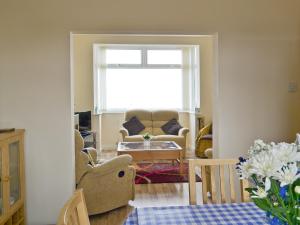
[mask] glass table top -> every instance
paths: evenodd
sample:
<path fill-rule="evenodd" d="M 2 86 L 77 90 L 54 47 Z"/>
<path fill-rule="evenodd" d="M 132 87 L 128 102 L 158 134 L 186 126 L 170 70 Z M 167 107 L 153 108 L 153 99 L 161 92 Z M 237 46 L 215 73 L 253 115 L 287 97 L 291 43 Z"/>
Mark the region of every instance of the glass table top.
<path fill-rule="evenodd" d="M 182 148 L 173 141 L 152 141 L 148 142 L 119 142 L 118 147 L 118 151 L 135 150 L 181 150 Z"/>

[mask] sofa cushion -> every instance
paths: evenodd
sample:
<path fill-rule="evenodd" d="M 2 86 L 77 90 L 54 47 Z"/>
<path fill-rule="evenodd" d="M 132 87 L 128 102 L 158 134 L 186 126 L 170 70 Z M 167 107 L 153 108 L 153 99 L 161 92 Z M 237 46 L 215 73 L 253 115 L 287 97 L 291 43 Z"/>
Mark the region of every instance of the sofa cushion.
<path fill-rule="evenodd" d="M 127 121 L 133 117 L 137 117 L 140 121 L 146 120 L 147 121 L 152 121 L 152 112 L 148 110 L 145 110 L 140 109 L 136 110 L 128 110 L 125 114 L 125 120 Z"/>
<path fill-rule="evenodd" d="M 139 134 L 151 133 L 151 135 L 153 131 L 152 128 L 153 124 L 152 121 L 152 112 L 148 110 L 136 109 L 134 110 L 128 110 L 125 114 L 125 121 L 127 121 L 131 119 L 133 117 L 137 117 L 140 122 L 145 126 L 145 129 L 141 132 Z"/>
<path fill-rule="evenodd" d="M 177 122 L 178 121 L 174 118 L 170 120 L 162 126 L 161 127 L 162 130 L 167 134 L 174 135 L 178 135 L 179 130 L 183 127 Z"/>
<path fill-rule="evenodd" d="M 145 127 L 139 120 L 135 115 L 134 117 L 133 117 L 129 120 L 127 122 L 123 123 L 123 125 L 128 131 L 130 136 L 131 135 L 136 135 L 140 133 L 141 131 L 145 129 Z"/>
<path fill-rule="evenodd" d="M 173 110 L 157 110 L 152 112 L 152 120 L 155 121 L 168 121 L 174 118 L 174 119 L 178 120 L 179 118 L 178 112 Z"/>

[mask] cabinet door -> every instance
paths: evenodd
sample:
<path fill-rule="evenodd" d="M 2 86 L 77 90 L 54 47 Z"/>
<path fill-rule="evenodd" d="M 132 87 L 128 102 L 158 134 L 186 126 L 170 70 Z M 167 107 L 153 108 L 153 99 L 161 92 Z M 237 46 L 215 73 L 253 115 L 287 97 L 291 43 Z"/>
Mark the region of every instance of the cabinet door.
<path fill-rule="evenodd" d="M 21 149 L 21 144 L 19 139 L 12 139 L 8 144 L 8 157 L 9 181 L 9 206 L 12 207 L 21 199 L 21 176 L 20 159 L 21 153 L 20 155 Z"/>

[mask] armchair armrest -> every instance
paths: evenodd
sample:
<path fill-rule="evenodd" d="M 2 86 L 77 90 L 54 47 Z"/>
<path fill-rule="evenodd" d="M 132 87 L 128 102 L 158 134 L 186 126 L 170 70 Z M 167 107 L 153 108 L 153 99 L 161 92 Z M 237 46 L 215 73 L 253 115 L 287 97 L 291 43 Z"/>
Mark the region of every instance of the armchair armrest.
<path fill-rule="evenodd" d="M 208 159 L 209 157 L 209 159 L 213 157 L 213 155 L 212 148 L 209 148 L 205 150 L 204 154 Z"/>
<path fill-rule="evenodd" d="M 200 132 L 199 136 L 201 136 L 208 135 L 210 132 L 212 124 L 208 124 L 210 125 L 207 125 L 200 130 Z"/>
<path fill-rule="evenodd" d="M 189 131 L 189 129 L 187 128 L 181 128 L 178 133 L 178 136 L 186 136 Z"/>
<path fill-rule="evenodd" d="M 129 135 L 129 133 L 127 129 L 123 127 L 121 129 L 120 127 L 120 132 L 122 135 L 123 141 L 127 135 L 128 137 Z"/>
<path fill-rule="evenodd" d="M 105 175 L 104 174 L 110 173 L 117 170 L 121 168 L 128 167 L 132 161 L 132 157 L 129 155 L 123 155 L 115 157 L 114 158 L 96 166 L 91 168 L 89 168 L 88 172 L 90 173 L 97 174 L 101 175 L 101 174 Z"/>
<path fill-rule="evenodd" d="M 95 165 L 96 163 L 97 165 L 97 150 L 96 149 L 91 147 L 86 147 L 88 148 L 84 148 L 87 150 L 91 157 Z"/>

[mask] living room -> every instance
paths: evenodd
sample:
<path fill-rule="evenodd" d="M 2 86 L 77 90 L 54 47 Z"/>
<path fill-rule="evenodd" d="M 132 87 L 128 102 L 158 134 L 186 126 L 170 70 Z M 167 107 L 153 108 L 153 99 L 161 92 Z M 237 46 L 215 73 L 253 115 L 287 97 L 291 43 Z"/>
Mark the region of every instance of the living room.
<path fill-rule="evenodd" d="M 132 35 L 72 34 L 73 44 L 74 86 L 74 112 L 81 112 L 91 111 L 91 128 L 96 132 L 97 146 L 99 151 L 115 149 L 117 143 L 120 139 L 120 129 L 125 118 L 125 111 L 132 109 L 150 109 L 154 110 L 165 109 L 174 109 L 179 111 L 181 125 L 190 129 L 187 138 L 187 149 L 193 151 L 195 147 L 196 130 L 199 126 L 197 119 L 201 116 L 206 125 L 212 122 L 212 102 L 213 90 L 212 86 L 214 65 L 214 47 L 217 37 L 213 35 Z M 153 57 L 158 61 L 150 62 L 144 66 L 137 67 L 134 63 L 121 65 L 118 61 L 118 69 L 111 64 L 112 69 L 101 72 L 106 74 L 105 82 L 99 81 L 97 65 L 101 60 L 97 58 L 98 48 L 106 48 L 111 51 L 121 48 L 120 54 L 126 54 L 126 48 L 129 52 L 122 58 L 129 59 L 130 54 L 146 47 L 151 49 L 152 53 L 157 53 Z M 189 58 L 191 54 L 195 54 L 195 68 L 192 68 Z M 112 71 L 122 71 L 123 81 L 118 74 L 108 74 Z M 162 61 L 172 57 L 176 57 L 174 63 L 169 60 L 172 64 Z M 165 51 L 166 56 L 157 59 L 161 51 Z M 136 75 L 130 75 L 134 73 L 139 73 L 141 78 Z M 129 74 L 123 74 L 127 69 Z M 145 56 L 140 55 L 138 60 Z M 183 59 L 185 64 L 181 65 Z M 145 71 L 145 75 L 140 74 Z"/>
<path fill-rule="evenodd" d="M 213 68 L 213 74 L 218 74 L 213 80 L 213 101 L 214 144 L 216 157 L 225 158 L 236 158 L 245 154 L 255 139 L 279 142 L 293 142 L 296 134 L 300 129 L 299 91 L 293 91 L 300 81 L 299 54 L 300 45 L 299 36 L 299 1 L 281 1 L 277 0 L 253 1 L 195 1 L 191 2 L 179 1 L 122 1 L 118 2 L 108 1 L 92 1 L 88 2 L 70 1 L 58 1 L 44 2 L 32 0 L 26 2 L 2 1 L 0 9 L 0 37 L 0 120 L 1 128 L 12 127 L 25 129 L 25 154 L 26 210 L 27 224 L 55 224 L 62 207 L 73 193 L 75 185 L 75 166 L 73 121 L 74 105 L 74 94 L 73 85 L 70 46 L 70 33 L 132 34 L 191 35 L 218 35 L 217 68 Z M 114 129 L 119 129 L 122 121 L 118 120 Z M 107 144 L 115 144 L 116 135 Z M 87 76 L 93 76 L 92 72 Z"/>

